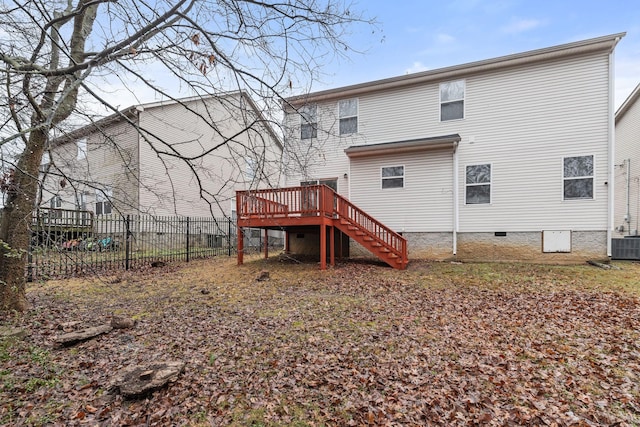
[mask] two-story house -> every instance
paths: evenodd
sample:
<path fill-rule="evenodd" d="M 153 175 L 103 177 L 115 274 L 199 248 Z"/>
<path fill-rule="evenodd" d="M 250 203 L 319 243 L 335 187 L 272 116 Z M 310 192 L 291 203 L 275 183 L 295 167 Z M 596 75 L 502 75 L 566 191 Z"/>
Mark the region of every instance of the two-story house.
<path fill-rule="evenodd" d="M 546 262 L 569 262 L 610 256 L 610 239 L 613 228 L 614 48 L 625 33 L 620 33 L 496 58 L 291 97 L 285 104 L 285 155 L 287 162 L 287 186 L 326 184 L 363 211 L 406 239 L 410 258 L 481 260 L 524 260 Z M 352 254 L 362 248 L 351 241 Z"/>
<path fill-rule="evenodd" d="M 249 95 L 243 92 L 232 92 L 217 96 L 197 97 L 135 105 L 53 140 L 43 162 L 42 171 L 47 173 L 42 186 L 41 206 L 45 207 L 94 211 L 95 215 L 110 214 L 146 213 L 156 216 L 161 215 L 233 217 L 235 213 L 235 190 L 279 186 L 283 181 L 281 170 L 282 144 L 280 139 Z"/>

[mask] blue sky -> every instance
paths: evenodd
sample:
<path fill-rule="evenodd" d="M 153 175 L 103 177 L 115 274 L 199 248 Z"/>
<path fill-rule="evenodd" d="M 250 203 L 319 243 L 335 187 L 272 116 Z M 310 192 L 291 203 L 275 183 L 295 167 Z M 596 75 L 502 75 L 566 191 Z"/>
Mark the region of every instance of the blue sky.
<path fill-rule="evenodd" d="M 367 50 L 363 55 L 352 54 L 349 59 L 327 64 L 322 81 L 314 85 L 313 90 L 319 90 L 401 75 L 406 73 L 433 69 L 501 56 L 621 32 L 628 32 L 616 47 L 616 107 L 620 104 L 640 81 L 640 2 L 633 0 L 585 0 L 581 1 L 569 0 L 481 0 L 417 1 L 361 0 L 355 7 L 380 21 L 381 31 L 372 35 L 370 30 L 353 29 L 352 39 L 354 46 Z"/>

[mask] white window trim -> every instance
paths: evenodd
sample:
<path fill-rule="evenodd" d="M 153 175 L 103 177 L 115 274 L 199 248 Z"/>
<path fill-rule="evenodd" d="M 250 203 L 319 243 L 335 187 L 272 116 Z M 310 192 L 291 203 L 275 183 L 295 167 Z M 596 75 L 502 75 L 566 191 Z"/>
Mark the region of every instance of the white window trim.
<path fill-rule="evenodd" d="M 359 98 L 345 98 L 347 99 L 342 99 L 337 102 L 338 132 L 339 136 L 342 137 L 353 135 L 357 135 L 360 131 L 359 116 L 360 111 L 359 110 Z M 340 117 L 340 101 L 349 101 L 354 99 L 356 102 L 356 113 L 355 115 Z M 342 134 L 340 132 L 340 119 L 346 119 L 353 118 L 354 116 L 356 119 L 356 132 L 352 133 L 348 133 Z"/>
<path fill-rule="evenodd" d="M 450 80 L 439 83 L 438 88 L 439 106 L 438 104 L 439 110 L 439 121 L 442 123 L 447 123 L 465 120 L 466 116 L 466 105 L 467 107 L 466 97 L 467 93 L 466 88 L 466 79 L 459 79 L 455 80 Z M 464 86 L 463 94 L 463 98 L 459 99 L 450 100 L 446 101 L 447 103 L 461 101 L 463 102 L 463 114 L 462 118 L 456 119 L 446 120 L 442 121 L 442 105 L 443 103 L 441 93 L 441 85 L 447 83 L 455 82 L 456 81 L 462 81 Z"/>
<path fill-rule="evenodd" d="M 400 190 L 404 190 L 406 187 L 406 166 L 403 164 L 399 165 L 388 165 L 380 167 L 380 189 L 384 191 Z M 384 179 L 393 179 L 400 178 L 400 176 L 383 177 L 383 172 L 382 172 L 384 168 L 394 168 L 397 167 L 403 167 L 403 175 L 401 176 L 403 179 L 403 183 L 402 187 L 384 188 L 382 184 Z"/>
<path fill-rule="evenodd" d="M 596 161 L 597 159 L 595 154 L 576 154 L 574 155 L 566 155 L 561 158 L 561 184 L 560 193 L 561 201 L 567 203 L 572 203 L 590 201 L 596 201 Z M 564 183 L 565 179 L 564 172 L 564 159 L 572 157 L 587 157 L 592 155 L 593 159 L 593 176 L 591 176 L 593 183 L 592 191 L 593 191 L 591 198 L 585 198 L 565 199 L 564 194 Z M 588 178 L 588 176 L 581 177 L 573 177 L 567 179 L 573 179 Z"/>
<path fill-rule="evenodd" d="M 493 163 L 489 162 L 478 162 L 474 163 L 465 164 L 463 168 L 463 173 L 464 193 L 464 206 L 488 206 L 492 205 L 493 199 L 493 188 L 494 190 L 493 181 L 493 171 L 494 173 Z M 490 165 L 490 182 L 486 183 L 466 184 L 466 171 L 467 167 L 472 166 L 478 166 L 481 165 Z M 468 186 L 477 186 L 481 185 L 490 185 L 489 203 L 467 203 L 467 190 Z"/>

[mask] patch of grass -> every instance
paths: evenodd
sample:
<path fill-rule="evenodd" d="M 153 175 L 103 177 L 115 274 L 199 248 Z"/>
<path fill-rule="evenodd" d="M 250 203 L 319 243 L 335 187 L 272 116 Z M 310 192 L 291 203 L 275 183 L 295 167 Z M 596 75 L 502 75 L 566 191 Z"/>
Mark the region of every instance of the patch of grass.
<path fill-rule="evenodd" d="M 26 391 L 30 393 L 34 392 L 41 387 L 54 388 L 61 382 L 58 378 L 45 379 L 41 378 L 30 378 L 24 385 Z"/>

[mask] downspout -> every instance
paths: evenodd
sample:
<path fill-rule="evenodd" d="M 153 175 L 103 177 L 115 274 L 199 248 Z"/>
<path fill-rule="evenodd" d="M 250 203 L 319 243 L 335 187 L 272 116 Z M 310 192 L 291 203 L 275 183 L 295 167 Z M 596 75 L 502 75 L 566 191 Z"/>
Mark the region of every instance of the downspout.
<path fill-rule="evenodd" d="M 626 160 L 626 214 L 624 220 L 627 224 L 627 234 L 631 236 L 631 227 L 630 206 L 630 185 L 631 177 L 630 173 L 631 173 L 630 163 L 631 159 L 630 158 Z"/>
<path fill-rule="evenodd" d="M 453 239 L 452 248 L 454 257 L 457 253 L 457 235 L 459 228 L 459 220 L 458 197 L 458 157 L 457 148 L 459 143 L 455 141 L 453 148 L 453 228 L 452 239 Z"/>
<path fill-rule="evenodd" d="M 140 131 L 136 132 L 137 136 L 137 166 L 136 170 L 137 174 L 136 187 L 137 192 L 136 209 L 139 213 L 141 206 L 141 178 L 142 180 L 141 171 L 141 165 L 142 161 L 141 156 L 141 144 L 142 146 Z M 137 116 L 136 114 L 138 129 L 141 125 L 141 115 L 144 111 L 144 108 L 141 104 L 136 107 Z"/>
<path fill-rule="evenodd" d="M 608 91 L 608 119 L 609 123 L 608 142 L 609 169 L 608 184 L 608 209 L 607 213 L 608 217 L 607 237 L 607 256 L 611 258 L 612 252 L 612 233 L 614 226 L 614 221 L 613 214 L 615 206 L 614 195 L 614 185 L 615 149 L 614 145 L 615 139 L 614 101 L 614 47 L 609 54 L 609 73 L 608 80 L 609 84 Z M 616 37 L 616 43 L 619 41 L 620 37 Z"/>

